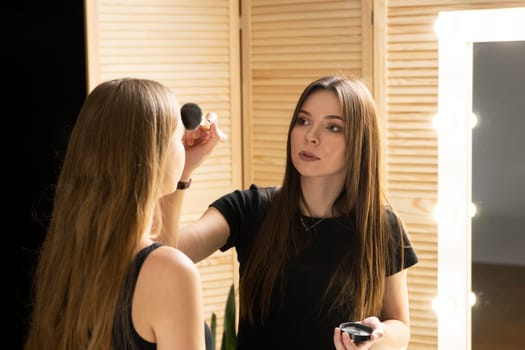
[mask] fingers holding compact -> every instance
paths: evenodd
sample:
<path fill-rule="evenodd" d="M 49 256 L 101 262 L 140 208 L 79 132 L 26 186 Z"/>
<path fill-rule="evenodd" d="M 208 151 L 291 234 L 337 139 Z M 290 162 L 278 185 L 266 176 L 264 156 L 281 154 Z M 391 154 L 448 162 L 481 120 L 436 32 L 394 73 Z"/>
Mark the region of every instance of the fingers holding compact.
<path fill-rule="evenodd" d="M 384 332 L 380 320 L 376 317 L 369 317 L 357 323 L 365 325 L 369 327 L 373 330 L 370 336 L 370 340 L 353 340 L 350 334 L 337 327 L 334 330 L 333 339 L 336 350 L 364 350 L 368 349 L 375 343 L 382 340 L 384 336 Z"/>

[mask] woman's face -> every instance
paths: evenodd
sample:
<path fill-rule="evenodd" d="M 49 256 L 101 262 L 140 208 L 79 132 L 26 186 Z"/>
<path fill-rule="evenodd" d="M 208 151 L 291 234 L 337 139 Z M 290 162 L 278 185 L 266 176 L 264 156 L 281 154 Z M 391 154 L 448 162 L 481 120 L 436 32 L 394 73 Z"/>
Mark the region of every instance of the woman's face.
<path fill-rule="evenodd" d="M 328 90 L 319 90 L 312 93 L 305 101 L 300 111 L 296 122 L 291 131 L 291 159 L 298 172 L 304 177 L 321 177 L 344 178 L 347 170 L 346 157 L 346 143 L 344 133 L 345 122 L 342 115 L 341 107 L 336 94 Z"/>
<path fill-rule="evenodd" d="M 184 129 L 183 124 L 179 116 L 178 124 L 175 131 L 172 136 L 169 144 L 168 155 L 166 170 L 164 181 L 163 195 L 166 195 L 175 191 L 183 171 L 185 162 L 185 149 L 182 140 L 184 133 Z"/>

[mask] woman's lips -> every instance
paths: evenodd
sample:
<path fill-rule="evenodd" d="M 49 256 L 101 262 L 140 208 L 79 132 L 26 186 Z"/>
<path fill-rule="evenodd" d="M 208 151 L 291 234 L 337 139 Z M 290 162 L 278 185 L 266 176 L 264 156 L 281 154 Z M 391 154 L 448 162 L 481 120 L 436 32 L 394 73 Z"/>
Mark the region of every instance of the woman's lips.
<path fill-rule="evenodd" d="M 304 161 L 312 161 L 319 160 L 320 158 L 311 153 L 303 151 L 302 151 L 300 152 L 299 153 L 299 158 Z"/>

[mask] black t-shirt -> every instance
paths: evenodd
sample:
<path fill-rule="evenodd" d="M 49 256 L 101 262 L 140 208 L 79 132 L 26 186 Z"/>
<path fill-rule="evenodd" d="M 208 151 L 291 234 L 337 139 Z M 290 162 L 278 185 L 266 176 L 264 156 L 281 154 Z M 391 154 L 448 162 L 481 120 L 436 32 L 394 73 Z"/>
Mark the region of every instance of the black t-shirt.
<path fill-rule="evenodd" d="M 307 226 L 315 225 L 315 229 L 310 230 L 311 244 L 304 249 L 284 267 L 283 278 L 284 288 L 275 288 L 269 317 L 263 324 L 257 323 L 253 324 L 240 320 L 237 339 L 237 350 L 272 349 L 286 349 L 317 350 L 334 349 L 333 340 L 333 329 L 343 322 L 350 321 L 347 316 L 337 312 L 330 312 L 321 306 L 322 296 L 332 274 L 346 252 L 352 240 L 353 226 L 351 217 L 339 217 L 322 219 L 302 217 Z M 230 236 L 222 251 L 235 247 L 237 253 L 241 279 L 245 264 L 250 253 L 252 243 L 269 206 L 275 187 L 260 188 L 252 184 L 249 189 L 235 191 L 220 198 L 211 204 L 220 211 L 230 226 Z M 404 230 L 404 269 L 417 263 L 418 259 Z M 400 270 L 391 266 L 387 268 L 389 276 Z M 400 261 L 401 251 L 395 253 Z M 395 228 L 403 230 L 402 226 L 394 225 Z M 399 231 L 392 233 L 399 237 Z"/>

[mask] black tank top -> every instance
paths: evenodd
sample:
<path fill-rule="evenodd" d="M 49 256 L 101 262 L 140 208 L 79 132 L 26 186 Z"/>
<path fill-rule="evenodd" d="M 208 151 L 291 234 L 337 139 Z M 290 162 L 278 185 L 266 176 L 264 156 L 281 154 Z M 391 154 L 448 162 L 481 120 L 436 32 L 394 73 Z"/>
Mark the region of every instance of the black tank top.
<path fill-rule="evenodd" d="M 136 330 L 132 321 L 131 308 L 133 296 L 139 272 L 145 260 L 150 253 L 162 245 L 159 243 L 154 243 L 147 247 L 146 247 L 139 251 L 136 257 L 132 268 L 128 274 L 125 285 L 125 289 L 121 295 L 121 299 L 118 304 L 123 308 L 117 307 L 117 313 L 122 312 L 126 312 L 127 321 L 131 330 L 130 338 L 131 345 L 124 345 L 128 342 L 124 340 L 126 332 L 118 327 L 119 322 L 115 322 L 115 326 L 113 330 L 113 336 L 115 349 L 152 350 L 156 350 L 157 348 L 156 343 L 149 342 L 140 336 Z M 213 337 L 210 329 L 205 321 L 205 341 L 207 350 L 212 350 Z"/>

